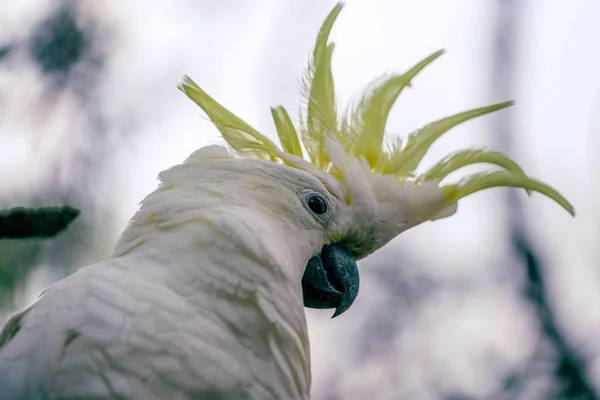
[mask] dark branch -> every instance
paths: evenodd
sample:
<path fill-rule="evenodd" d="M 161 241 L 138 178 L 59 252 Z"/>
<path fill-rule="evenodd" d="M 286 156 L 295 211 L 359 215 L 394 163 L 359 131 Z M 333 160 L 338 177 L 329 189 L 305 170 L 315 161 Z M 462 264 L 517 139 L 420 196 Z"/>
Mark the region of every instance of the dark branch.
<path fill-rule="evenodd" d="M 513 235 L 517 256 L 521 257 L 526 267 L 527 279 L 525 290 L 525 295 L 534 308 L 543 334 L 550 342 L 557 354 L 556 367 L 553 374 L 556 376 L 561 398 L 594 400 L 598 398 L 585 374 L 586 369 L 586 363 L 569 344 L 558 327 L 557 322 L 549 304 L 549 298 L 543 276 L 543 263 L 535 253 L 526 236 L 517 231 Z"/>
<path fill-rule="evenodd" d="M 56 236 L 70 225 L 79 215 L 80 211 L 70 206 L 64 206 L 60 207 L 51 207 L 33 208 L 17 207 L 0 211 L 0 239 L 48 238 Z"/>

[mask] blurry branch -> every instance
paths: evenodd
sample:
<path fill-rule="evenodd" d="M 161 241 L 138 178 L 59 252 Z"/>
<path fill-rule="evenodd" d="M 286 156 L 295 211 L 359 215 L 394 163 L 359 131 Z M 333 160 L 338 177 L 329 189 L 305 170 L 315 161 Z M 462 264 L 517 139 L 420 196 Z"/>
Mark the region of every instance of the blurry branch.
<path fill-rule="evenodd" d="M 37 97 L 21 96 L 18 92 L 2 90 L 1 94 L 16 105 L 16 111 L 25 105 L 30 112 L 17 118 L 45 127 L 48 121 L 74 121 L 55 133 L 70 137 L 62 146 L 63 157 L 50 156 L 51 160 L 45 160 L 44 183 L 31 188 L 17 199 L 5 198 L 0 208 L 8 208 L 7 202 L 26 203 L 33 207 L 42 207 L 48 204 L 68 204 L 75 208 L 27 210 L 19 209 L 0 211 L 0 310 L 23 306 L 16 304 L 34 270 L 43 269 L 52 273 L 43 275 L 43 279 L 57 279 L 67 275 L 80 266 L 91 263 L 106 255 L 112 243 L 108 234 L 113 211 L 104 193 L 101 202 L 96 194 L 104 180 L 105 167 L 111 159 L 118 134 L 122 134 L 131 121 L 113 121 L 109 105 L 101 93 L 109 72 L 105 67 L 113 52 L 117 32 L 111 14 L 106 12 L 110 7 L 97 2 L 81 2 L 73 0 L 58 0 L 51 3 L 49 9 L 40 13 L 38 24 L 19 32 L 6 32 L 19 37 L 0 43 L 0 64 L 9 63 L 11 68 L 1 68 L 0 73 L 17 82 L 20 78 L 21 70 L 34 70 L 39 74 L 35 84 Z M 20 132 L 32 143 L 57 139 L 41 135 L 42 129 L 32 129 Z M 76 218 L 77 222 L 59 236 L 55 236 Z M 43 240 L 52 236 L 54 240 Z"/>
<path fill-rule="evenodd" d="M 501 101 L 514 100 L 516 67 L 517 62 L 515 54 L 515 49 L 520 42 L 517 29 L 518 25 L 517 16 L 519 15 L 518 4 L 517 0 L 497 0 L 496 27 L 493 40 L 492 66 L 491 77 L 492 93 L 494 100 L 504 99 Z M 494 122 L 492 127 L 493 137 L 497 144 L 499 149 L 509 154 L 513 153 L 514 117 L 514 110 L 510 109 L 499 115 L 492 116 Z M 518 191 L 511 189 L 502 189 L 506 197 L 506 203 L 510 212 L 506 216 L 509 221 L 509 226 L 521 225 L 524 220 L 524 215 Z"/>
<path fill-rule="evenodd" d="M 44 74 L 51 75 L 67 75 L 83 59 L 91 49 L 90 39 L 77 23 L 77 15 L 75 9 L 69 5 L 63 5 L 56 10 L 51 16 L 40 24 L 32 35 L 29 45 L 29 52 L 32 58 Z"/>
<path fill-rule="evenodd" d="M 550 343 L 555 350 L 557 359 L 553 373 L 557 379 L 558 390 L 562 398 L 569 399 L 588 399 L 592 400 L 598 398 L 587 379 L 586 374 L 586 363 L 569 344 L 558 327 L 556 319 L 551 309 L 547 291 L 543 276 L 543 265 L 540 259 L 535 253 L 529 241 L 522 232 L 513 232 L 514 245 L 518 255 L 526 266 L 527 284 L 525 288 L 525 295 L 535 310 L 539 324 L 544 336 Z"/>
<path fill-rule="evenodd" d="M 0 46 L 0 61 L 1 61 L 5 58 L 12 52 L 13 48 L 13 46 L 9 45 L 3 45 L 5 46 Z"/>
<path fill-rule="evenodd" d="M 79 215 L 79 210 L 69 206 L 63 206 L 61 207 L 53 207 L 31 208 L 17 207 L 6 210 L 0 210 L 0 239 L 48 238 L 54 237 L 68 227 Z"/>
<path fill-rule="evenodd" d="M 525 296 L 535 311 L 542 338 L 550 344 L 554 352 L 552 375 L 554 387 L 549 389 L 566 399 L 598 399 L 586 377 L 586 366 L 584 361 L 571 347 L 559 328 L 550 304 L 549 296 L 544 278 L 545 266 L 531 245 L 521 203 L 514 190 L 505 190 L 507 210 L 511 210 L 507 216 L 510 234 L 516 255 L 523 263 L 526 271 Z M 515 48 L 519 42 L 517 27 L 518 29 L 519 3 L 515 0 L 498 0 L 496 26 L 492 59 L 492 89 L 494 97 L 508 100 L 514 93 L 516 64 Z M 494 138 L 503 150 L 509 154 L 513 152 L 512 138 L 514 134 L 514 125 L 509 112 L 494 122 Z M 517 372 L 509 375 L 503 385 L 504 394 L 510 394 L 510 398 L 516 398 L 534 371 L 524 368 Z M 539 353 L 533 357 L 539 357 Z"/>
<path fill-rule="evenodd" d="M 53 279 L 66 275 L 79 266 L 93 262 L 106 252 L 107 241 L 104 237 L 111 211 L 106 201 L 99 203 L 95 194 L 114 143 L 111 136 L 112 127 L 106 115 L 106 107 L 97 91 L 104 82 L 106 61 L 110 55 L 112 40 L 110 21 L 101 11 L 103 7 L 94 7 L 88 2 L 78 2 L 71 0 L 55 1 L 31 30 L 19 34 L 22 39 L 8 43 L 0 43 L 0 62 L 9 59 L 16 53 L 21 56 L 13 59 L 15 65 L 35 68 L 40 74 L 38 85 L 39 101 L 33 101 L 14 95 L 14 102 L 30 101 L 26 105 L 30 113 L 22 117 L 45 125 L 45 119 L 60 120 L 66 118 L 76 121 L 65 128 L 72 141 L 67 141 L 64 146 L 65 156 L 48 161 L 44 179 L 45 184 L 30 188 L 26 202 L 30 205 L 42 207 L 48 203 L 72 205 L 63 209 L 11 210 L 3 211 L 0 223 L 0 275 L 0 308 L 13 306 L 15 295 L 24 288 L 31 273 L 40 267 L 52 271 Z M 33 239 L 51 237 L 60 232 L 80 214 L 78 223 L 62 235 L 50 241 Z M 31 135 L 32 142 L 54 138 L 36 137 L 41 130 L 33 129 L 22 133 Z M 1 72 L 9 74 L 18 74 L 18 68 Z"/>
<path fill-rule="evenodd" d="M 0 312 L 16 307 L 14 293 L 24 289 L 26 280 L 34 266 L 38 265 L 43 247 L 43 239 L 54 237 L 66 229 L 78 216 L 80 211 L 69 206 L 62 207 L 49 207 L 31 208 L 17 207 L 6 210 L 0 210 Z"/>

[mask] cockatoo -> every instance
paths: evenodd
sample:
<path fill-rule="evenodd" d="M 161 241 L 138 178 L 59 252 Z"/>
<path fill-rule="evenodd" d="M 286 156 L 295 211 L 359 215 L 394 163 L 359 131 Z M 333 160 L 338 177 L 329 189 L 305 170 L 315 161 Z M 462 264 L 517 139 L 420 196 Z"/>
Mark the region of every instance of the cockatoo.
<path fill-rule="evenodd" d="M 436 52 L 405 73 L 375 80 L 343 116 L 336 109 L 331 63 L 334 46 L 327 38 L 342 7 L 341 2 L 330 12 L 319 33 L 304 81 L 304 109 L 296 125 L 282 106 L 271 109 L 280 147 L 222 106 L 186 76 L 179 88 L 204 110 L 229 146 L 208 146 L 195 151 L 186 161 L 159 174 L 160 187 L 144 199 L 107 260 L 87 267 L 48 287 L 33 304 L 11 317 L 0 336 L 0 399 L 309 399 L 311 380 L 309 344 L 304 307 L 334 309 L 334 317 L 347 311 L 360 290 L 357 262 L 405 231 L 424 222 L 454 215 L 459 199 L 491 187 L 512 186 L 547 195 L 574 216 L 573 206 L 553 188 L 527 176 L 513 160 L 496 151 L 465 149 L 452 154 L 421 174 L 415 172 L 428 148 L 445 132 L 464 121 L 510 106 L 509 102 L 476 109 L 436 121 L 409 135 L 405 140 L 383 137 L 387 118 L 398 95 L 424 67 L 443 54 Z M 477 173 L 452 184 L 441 183 L 452 171 L 476 163 L 490 163 L 500 167 L 498 171 Z"/>

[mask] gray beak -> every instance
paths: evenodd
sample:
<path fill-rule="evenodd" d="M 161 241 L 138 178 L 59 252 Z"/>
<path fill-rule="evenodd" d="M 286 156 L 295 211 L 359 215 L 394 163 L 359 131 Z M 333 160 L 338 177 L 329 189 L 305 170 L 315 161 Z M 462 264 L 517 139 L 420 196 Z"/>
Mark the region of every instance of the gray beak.
<path fill-rule="evenodd" d="M 322 249 L 321 254 L 310 259 L 304 273 L 302 280 L 302 285 L 304 300 L 304 307 L 321 309 L 336 308 L 332 318 L 340 315 L 350 307 L 358 294 L 359 286 L 359 275 L 355 257 L 348 251 L 336 245 L 328 245 Z"/>

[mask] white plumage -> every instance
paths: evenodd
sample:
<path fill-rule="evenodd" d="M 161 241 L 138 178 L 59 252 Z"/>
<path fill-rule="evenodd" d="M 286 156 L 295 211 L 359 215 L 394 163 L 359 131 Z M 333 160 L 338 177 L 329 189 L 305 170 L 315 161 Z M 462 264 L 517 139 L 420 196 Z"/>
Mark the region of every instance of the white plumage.
<path fill-rule="evenodd" d="M 310 385 L 309 355 L 300 279 L 308 259 L 318 253 L 323 243 L 322 235 L 306 241 L 303 234 L 311 224 L 301 221 L 296 212 L 306 213 L 292 189 L 286 197 L 280 179 L 287 174 L 290 180 L 302 179 L 292 168 L 259 161 L 213 158 L 209 148 L 186 163 L 161 173 L 162 186 L 147 198 L 118 243 L 115 253 L 106 261 L 83 269 L 50 287 L 30 308 L 10 322 L 0 350 L 0 399 L 84 399 L 107 398 L 145 399 L 245 399 L 307 399 Z"/>

